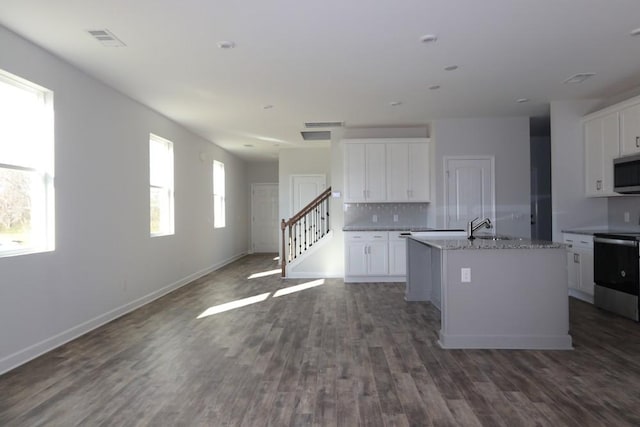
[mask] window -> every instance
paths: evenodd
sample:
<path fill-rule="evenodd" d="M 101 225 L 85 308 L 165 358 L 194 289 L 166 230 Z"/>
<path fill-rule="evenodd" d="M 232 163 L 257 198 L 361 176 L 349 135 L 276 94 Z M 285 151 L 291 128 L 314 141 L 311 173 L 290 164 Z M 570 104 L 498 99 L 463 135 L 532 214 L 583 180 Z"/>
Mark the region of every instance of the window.
<path fill-rule="evenodd" d="M 220 228 L 225 227 L 225 172 L 224 163 L 214 160 L 213 163 L 213 194 L 214 228 Z"/>
<path fill-rule="evenodd" d="M 152 134 L 150 136 L 150 232 L 151 236 L 157 236 L 174 234 L 174 184 L 173 161 L 173 143 L 167 140 Z"/>
<path fill-rule="evenodd" d="M 0 70 L 0 256 L 47 251 L 54 249 L 54 188 L 53 184 L 54 166 L 53 92 L 10 74 Z"/>

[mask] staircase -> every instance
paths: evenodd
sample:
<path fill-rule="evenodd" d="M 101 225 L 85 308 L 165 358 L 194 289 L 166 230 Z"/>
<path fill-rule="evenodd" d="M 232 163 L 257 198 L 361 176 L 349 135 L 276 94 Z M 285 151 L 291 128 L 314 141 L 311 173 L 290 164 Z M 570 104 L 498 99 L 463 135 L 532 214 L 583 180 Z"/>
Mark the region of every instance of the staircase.
<path fill-rule="evenodd" d="M 326 235 L 331 231 L 329 217 L 329 203 L 331 192 L 331 186 L 287 221 L 283 218 L 281 223 L 282 239 L 282 255 L 281 259 L 282 277 L 286 277 L 286 266 L 293 261 L 301 256 Z"/>

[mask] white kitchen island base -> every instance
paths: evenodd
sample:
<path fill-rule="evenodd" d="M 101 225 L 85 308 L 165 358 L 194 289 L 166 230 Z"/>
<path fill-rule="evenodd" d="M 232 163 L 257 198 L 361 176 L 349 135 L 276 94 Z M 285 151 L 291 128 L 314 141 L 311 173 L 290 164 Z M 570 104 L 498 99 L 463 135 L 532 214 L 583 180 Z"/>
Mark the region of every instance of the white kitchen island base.
<path fill-rule="evenodd" d="M 550 242 L 533 242 L 528 240 L 476 241 L 456 240 L 440 241 L 412 238 L 408 240 L 408 270 L 406 300 L 411 301 L 431 301 L 441 310 L 441 326 L 439 344 L 446 349 L 474 348 L 479 349 L 572 349 L 572 341 L 569 332 L 569 322 L 566 259 L 566 250 L 563 245 Z M 462 282 L 462 269 L 470 269 L 470 282 Z"/>

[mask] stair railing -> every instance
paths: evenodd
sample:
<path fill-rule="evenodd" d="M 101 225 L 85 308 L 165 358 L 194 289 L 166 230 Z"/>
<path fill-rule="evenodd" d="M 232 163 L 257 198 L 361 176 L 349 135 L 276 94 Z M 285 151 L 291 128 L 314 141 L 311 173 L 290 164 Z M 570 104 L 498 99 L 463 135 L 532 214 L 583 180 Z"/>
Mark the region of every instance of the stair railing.
<path fill-rule="evenodd" d="M 286 277 L 286 265 L 301 255 L 330 231 L 329 210 L 329 203 L 331 192 L 331 187 L 329 187 L 287 221 L 283 218 L 281 222 L 282 240 L 282 252 L 281 259 L 282 277 Z"/>

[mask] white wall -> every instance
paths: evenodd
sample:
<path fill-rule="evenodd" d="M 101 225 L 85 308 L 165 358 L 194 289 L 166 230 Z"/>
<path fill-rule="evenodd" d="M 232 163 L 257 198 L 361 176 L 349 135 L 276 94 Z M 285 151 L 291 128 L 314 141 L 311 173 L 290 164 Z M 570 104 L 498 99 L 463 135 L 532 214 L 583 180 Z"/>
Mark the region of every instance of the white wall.
<path fill-rule="evenodd" d="M 429 212 L 430 221 L 435 217 L 435 227 L 445 227 L 444 210 L 444 172 L 443 157 L 474 155 L 495 157 L 496 222 L 496 231 L 500 234 L 528 237 L 530 233 L 530 182 L 529 117 L 509 117 L 505 118 L 483 118 L 445 119 L 433 121 L 432 140 L 435 144 L 436 196 L 432 203 L 433 211 Z"/>
<path fill-rule="evenodd" d="M 600 102 L 596 100 L 583 100 L 581 101 L 553 101 L 550 106 L 551 128 L 552 195 L 552 217 L 553 241 L 562 241 L 562 230 L 570 228 L 607 226 L 607 198 L 585 198 L 584 168 L 584 148 L 581 119 L 586 114 L 590 113 Z"/>
<path fill-rule="evenodd" d="M 331 167 L 330 150 L 327 146 L 326 148 L 294 148 L 281 150 L 279 154 L 279 193 L 280 203 L 279 210 L 281 219 L 289 219 L 291 216 L 291 175 L 310 175 L 321 174 L 326 176 L 326 183 L 327 187 L 331 186 Z"/>
<path fill-rule="evenodd" d="M 56 210 L 56 251 L 0 259 L 0 372 L 10 369 L 213 269 L 247 252 L 248 201 L 245 163 L 221 149 L 167 119 L 104 85 L 0 26 L 0 68 L 54 91 L 55 124 Z M 149 238 L 149 194 L 148 141 L 150 132 L 173 141 L 175 162 L 175 236 Z M 225 162 L 227 177 L 227 228 L 214 230 L 212 226 L 211 179 L 212 158 Z M 199 307 L 194 307 L 194 319 L 199 313 Z"/>

